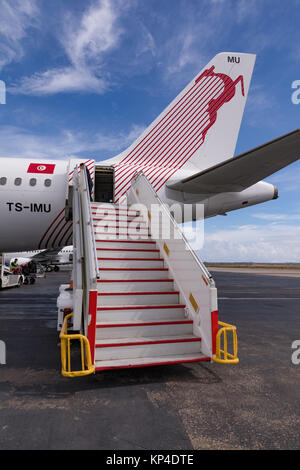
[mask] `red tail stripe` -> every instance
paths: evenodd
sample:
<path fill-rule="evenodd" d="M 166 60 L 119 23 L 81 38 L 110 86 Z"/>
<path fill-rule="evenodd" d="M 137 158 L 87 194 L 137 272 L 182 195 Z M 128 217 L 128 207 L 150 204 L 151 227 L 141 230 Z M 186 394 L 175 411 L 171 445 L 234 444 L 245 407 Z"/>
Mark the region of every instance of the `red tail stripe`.
<path fill-rule="evenodd" d="M 164 127 L 159 127 L 154 133 L 152 132 L 157 126 L 151 129 L 146 137 L 150 136 L 145 143 L 146 143 L 153 137 L 154 137 L 158 130 L 159 132 L 166 127 L 167 123 L 170 119 L 171 117 L 171 121 L 179 114 L 177 113 L 184 111 L 187 105 L 191 102 L 192 98 L 187 101 L 187 100 L 183 101 L 186 103 L 184 107 L 180 110 L 181 105 L 180 107 L 179 105 L 178 110 L 176 110 L 176 104 L 174 108 L 173 107 L 174 112 L 168 117 L 168 113 L 164 116 L 160 122 L 164 124 L 163 121 L 167 121 Z M 210 84 L 213 83 L 218 80 L 213 80 L 204 87 L 200 86 L 194 90 L 191 94 L 191 98 L 196 91 L 196 97 L 202 96 L 202 95 Z M 129 154 L 122 162 L 123 163 L 127 162 Z M 137 145 L 134 150 L 138 148 L 139 144 L 137 144 Z M 150 135 L 153 133 L 153 136 Z M 145 145 L 144 143 L 142 147 Z"/>
<path fill-rule="evenodd" d="M 174 167 L 174 155 L 170 153 L 172 149 L 177 142 L 183 147 L 187 144 L 185 143 L 188 142 L 193 131 L 196 128 L 200 130 L 200 126 L 206 122 L 209 118 L 206 115 L 206 110 L 203 111 L 203 108 L 200 108 L 198 112 L 194 114 L 191 120 L 184 127 L 177 130 L 176 132 L 180 131 L 180 134 L 173 138 L 167 146 L 159 155 L 162 155 L 165 151 L 175 140 L 175 143 L 159 162 L 159 166 L 164 165 L 172 164 Z M 188 128 L 186 134 L 182 134 L 189 124 L 192 124 Z"/>
<path fill-rule="evenodd" d="M 148 137 L 150 133 L 154 131 L 167 117 L 170 113 L 172 114 L 174 110 L 180 103 L 180 102 L 192 92 L 192 94 L 199 88 L 196 83 L 195 83 L 192 88 L 187 91 L 183 96 L 162 118 L 149 132 L 137 145 L 123 160 L 122 163 L 125 163 L 132 153 L 138 146 L 138 145 L 142 144 L 144 140 Z M 194 89 L 195 89 L 193 92 L 191 91 Z M 184 100 L 182 104 L 185 102 Z"/>
<path fill-rule="evenodd" d="M 84 162 L 84 163 L 89 170 L 91 170 L 94 166 L 95 162 L 94 161 L 90 161 L 92 162 L 87 164 L 90 160 L 86 161 L 88 162 Z M 70 173 L 69 174 L 69 178 L 71 176 L 69 179 L 69 182 L 71 182 L 73 178 L 73 176 L 70 175 L 72 175 L 73 175 L 74 171 L 74 170 Z M 94 180 L 94 176 L 92 175 L 91 174 L 91 179 Z M 80 174 L 80 170 L 79 168 L 79 172 Z"/>
<path fill-rule="evenodd" d="M 67 225 L 71 223 L 67 221 L 66 221 L 62 227 L 60 229 L 56 235 L 52 243 L 52 247 L 56 246 L 55 245 L 55 243 L 58 237 L 62 231 L 66 226 Z"/>
<path fill-rule="evenodd" d="M 70 243 L 72 236 L 73 236 L 73 232 L 71 232 L 66 242 L 66 246 L 68 246 Z"/>
<path fill-rule="evenodd" d="M 74 169 L 70 172 L 69 173 L 69 178 L 72 174 L 73 176 L 74 170 Z M 88 160 L 84 162 L 85 166 L 88 162 L 91 162 L 90 158 L 89 160 Z M 69 180 L 69 183 L 72 179 L 71 177 Z M 93 161 L 92 163 L 94 163 Z"/>
<path fill-rule="evenodd" d="M 225 95 L 221 94 L 219 98 L 214 102 L 212 107 L 210 111 L 213 112 L 219 108 L 219 107 L 220 100 L 225 100 L 226 102 L 226 98 L 231 94 L 233 86 L 230 87 L 229 86 Z M 191 156 L 191 155 L 184 159 L 182 158 L 179 164 L 178 165 L 177 163 L 180 158 L 180 157 L 174 162 L 173 163 L 173 167 L 177 164 L 177 169 L 171 173 L 173 174 L 185 164 Z M 203 132 L 203 130 L 201 130 L 202 134 L 204 134 L 203 138 L 203 142 L 200 142 L 199 147 L 203 144 L 205 136 L 204 132 L 206 133 L 209 128 L 214 123 L 210 121 L 212 120 L 211 119 L 207 119 L 209 124 L 208 125 L 206 129 L 205 127 Z M 204 118 L 201 122 L 201 124 L 204 120 Z M 171 175 L 168 175 L 169 179 Z M 153 184 L 155 180 L 151 182 Z M 156 185 L 156 190 L 158 190 Z"/>
<path fill-rule="evenodd" d="M 41 240 L 40 239 L 39 248 L 41 248 L 41 245 L 45 237 L 53 225 L 60 216 L 63 213 L 65 209 L 62 209 L 61 211 L 52 222 L 49 227 L 48 227 Z"/>
<path fill-rule="evenodd" d="M 186 143 L 189 139 L 191 134 L 195 127 L 200 130 L 201 123 L 202 124 L 210 118 L 205 114 L 207 114 L 205 108 L 207 107 L 207 103 L 206 105 L 198 109 L 198 112 L 190 114 L 186 120 L 186 124 L 183 128 L 179 127 L 175 129 L 175 133 L 166 141 L 165 146 L 160 149 L 161 151 L 153 155 L 153 157 L 157 156 L 156 157 L 149 166 L 154 166 L 159 159 L 160 156 L 161 158 L 158 164 L 161 165 L 172 164 L 174 167 L 174 155 L 170 153 L 174 146 L 178 144 L 175 150 L 180 146 L 180 150 L 185 147 Z M 221 87 L 219 87 L 211 96 L 211 100 L 220 91 Z M 124 184 L 116 191 L 116 195 L 121 191 L 124 186 Z M 163 143 L 165 139 L 154 148 L 154 150 L 158 147 Z M 166 155 L 165 153 L 172 143 L 174 143 L 169 150 Z M 183 131 L 188 127 L 186 134 L 183 134 Z M 195 121 L 197 117 L 198 117 L 198 121 Z"/>
<path fill-rule="evenodd" d="M 190 141 L 188 146 L 187 146 L 183 152 L 181 146 L 174 155 L 177 156 L 178 154 L 178 159 L 183 155 L 190 152 L 190 148 L 192 144 L 196 141 L 199 143 L 199 139 L 200 139 L 202 133 L 201 129 L 198 129 L 191 137 L 192 141 Z M 174 167 L 172 168 L 173 167 L 165 169 L 165 168 L 161 169 L 157 169 L 154 175 L 152 175 L 152 178 L 150 178 L 151 183 L 155 188 L 154 183 L 161 174 L 165 172 L 166 172 L 168 176 L 174 169 Z M 201 139 L 199 145 L 202 145 Z M 178 171 L 178 168 L 175 168 L 175 171 Z"/>
<path fill-rule="evenodd" d="M 203 90 L 201 89 L 198 91 L 203 91 L 198 95 L 195 96 L 197 97 L 193 100 L 195 101 L 190 100 L 186 103 L 188 104 L 192 101 L 192 105 L 196 100 L 197 102 L 197 98 L 201 98 L 204 92 L 209 88 L 209 90 L 213 87 L 214 83 L 218 81 L 217 80 L 213 80 L 212 82 L 211 80 Z M 186 105 L 180 112 L 178 111 L 173 117 L 175 118 L 183 110 L 183 114 L 175 120 L 171 127 L 181 118 L 189 111 L 190 106 L 186 107 Z M 161 135 L 161 131 L 167 128 L 168 131 L 170 123 L 165 125 L 165 126 L 160 129 L 159 128 L 159 133 L 157 134 L 152 142 L 153 142 L 157 141 L 160 135 Z M 131 160 L 130 164 L 132 164 L 138 160 L 141 153 L 151 149 L 152 148 L 154 144 L 149 149 L 149 143 L 146 148 L 140 152 L 135 159 Z M 192 108 L 193 110 L 197 105 L 197 104 Z M 148 140 L 148 142 L 151 138 L 151 136 Z M 148 135 L 152 132 L 150 130 L 150 132 Z M 205 95 L 203 98 L 207 96 Z M 164 132 L 163 135 L 165 134 Z M 151 145 L 151 140 L 150 143 Z"/>
<path fill-rule="evenodd" d="M 176 169 L 170 169 L 170 173 L 169 171 L 168 174 L 163 176 L 161 179 L 159 179 L 155 185 L 155 190 L 157 191 L 162 187 L 166 180 L 170 178 L 177 170 L 178 172 L 178 168 L 174 168 Z M 201 146 L 202 144 L 202 142 L 199 143 L 198 140 L 198 136 L 190 143 L 192 144 L 196 141 L 198 142 L 193 146 L 192 147 L 187 149 L 185 153 L 187 153 L 187 156 L 185 161 L 188 161 L 190 157 L 190 153 L 193 149 L 195 153 Z M 154 184 L 154 183 L 158 177 L 162 175 L 160 174 L 150 183 Z M 158 186 L 160 182 L 161 181 L 162 181 L 160 186 Z"/>
<path fill-rule="evenodd" d="M 165 138 L 161 140 L 160 133 L 157 137 L 158 144 L 154 147 L 153 152 L 159 147 L 166 141 L 166 145 L 171 140 L 171 144 L 174 141 L 174 135 L 180 131 L 181 138 L 186 137 L 182 133 L 183 129 L 185 129 L 189 123 L 189 121 L 194 120 L 198 114 L 202 111 L 203 107 L 199 108 L 198 105 L 200 103 L 196 103 L 191 109 L 192 110 L 187 109 L 190 113 L 186 115 L 183 120 L 183 116 L 178 117 L 174 124 L 179 120 L 178 125 L 173 129 L 169 128 L 162 135 L 166 134 Z M 147 153 L 151 151 L 156 142 L 155 141 L 151 147 L 147 146 L 145 150 L 146 154 L 140 158 L 134 160 L 137 160 L 135 164 L 143 164 L 147 158 Z M 148 163 L 148 165 L 154 165 L 159 160 L 159 156 L 163 154 L 168 146 L 165 146 L 159 149 L 163 151 L 155 153 L 153 156 L 158 155 L 155 159 Z M 123 172 L 123 177 L 125 176 L 124 171 L 122 166 L 119 166 L 116 170 L 116 176 L 119 178 Z M 215 94 L 220 91 L 221 87 L 219 85 L 218 89 L 213 91 L 214 95 Z M 181 126 L 182 122 L 187 124 L 182 130 Z M 196 112 L 191 112 L 191 111 L 196 108 Z M 133 160 L 130 164 L 134 164 Z M 173 131 L 173 136 L 170 135 Z M 161 165 L 161 162 L 157 163 Z M 128 170 L 125 172 L 128 173 Z M 199 110 L 197 114 L 198 108 Z M 152 153 L 151 156 L 152 159 Z"/>
<path fill-rule="evenodd" d="M 226 98 L 230 95 L 232 91 L 233 85 L 231 85 L 226 91 L 225 95 L 221 94 L 219 98 L 214 102 L 210 112 L 213 112 L 218 109 L 218 106 L 220 102 L 225 101 L 226 103 Z M 185 162 L 189 159 L 191 155 L 187 158 L 183 160 L 184 157 L 181 158 L 181 165 L 179 164 L 177 168 L 175 170 L 171 169 L 172 174 L 183 166 Z M 209 128 L 213 123 L 209 123 L 209 127 L 208 125 L 207 128 L 206 133 Z M 178 158 L 176 161 L 172 163 L 173 167 L 175 167 L 174 166 L 178 160 Z M 124 189 L 124 185 L 119 189 L 118 194 L 123 187 Z M 201 146 L 203 142 L 200 142 L 199 147 Z M 168 178 L 170 178 L 170 174 L 168 174 Z M 156 185 L 155 189 L 158 190 Z M 161 173 L 164 171 L 162 169 Z M 159 184 L 159 180 L 157 184 Z M 201 124 L 203 121 L 202 119 Z M 153 185 L 153 180 L 152 183 Z M 125 190 L 123 193 L 124 194 Z"/>
<path fill-rule="evenodd" d="M 67 243 L 63 244 L 63 241 L 67 235 L 70 230 L 72 230 L 73 226 L 72 222 L 69 222 L 69 225 L 66 230 L 62 236 L 59 241 L 59 244 L 57 245 L 62 246 L 67 245 Z"/>
<path fill-rule="evenodd" d="M 122 194 L 122 196 L 127 189 L 128 189 L 130 181 L 128 181 L 117 191 L 116 192 L 116 197 L 122 190 L 125 186 L 125 190 Z M 172 168 L 163 168 L 162 170 L 159 166 L 159 168 L 156 168 L 156 173 L 169 172 L 170 172 L 174 169 Z M 199 129 L 193 134 L 193 138 L 196 135 L 195 139 L 191 142 L 194 142 L 197 138 L 198 139 L 201 134 L 201 129 Z M 182 145 L 177 151 L 175 154 L 175 156 L 179 154 L 182 148 Z M 153 183 L 155 180 L 151 179 L 150 181 L 153 186 L 154 186 Z M 143 169 L 145 173 L 147 172 L 148 168 L 144 169 Z M 186 150 L 186 152 L 189 148 L 191 144 L 189 146 Z M 176 147 L 178 148 L 180 144 Z M 133 173 L 135 170 L 134 168 Z"/>
<path fill-rule="evenodd" d="M 192 143 L 194 143 L 203 133 L 202 129 L 198 129 L 191 137 L 195 137 L 192 142 L 190 142 L 189 146 L 185 149 L 183 153 L 181 154 L 182 147 L 177 151 L 175 155 L 179 155 L 177 159 L 173 163 L 173 168 L 161 169 L 157 170 L 154 175 L 152 175 L 152 179 L 149 175 L 147 169 L 144 171 L 148 178 L 157 192 L 167 179 L 168 179 L 177 171 L 188 161 L 191 156 L 189 152 L 198 150 L 203 143 L 204 142 L 200 140 L 198 147 L 197 144 L 190 148 Z M 155 183 L 155 182 L 164 172 L 166 173 L 164 176 Z M 158 185 L 162 178 L 164 180 L 158 189 Z M 188 152 L 187 158 L 183 158 L 187 155 Z M 180 160 L 179 164 L 176 163 Z M 153 180 L 153 176 L 156 176 L 154 179 Z M 177 167 L 174 169 L 174 165 Z M 195 148 L 196 146 L 196 150 L 194 150 Z"/>
<path fill-rule="evenodd" d="M 65 218 L 64 215 L 57 223 L 50 234 L 45 244 L 46 249 L 47 248 L 50 240 L 52 236 L 56 233 L 56 231 L 60 225 L 64 222 Z"/>
<path fill-rule="evenodd" d="M 176 148 L 185 146 L 190 137 L 188 131 L 193 131 L 195 127 L 199 129 L 199 128 L 205 121 L 209 119 L 206 115 L 205 107 L 199 108 L 197 113 L 189 115 L 186 121 L 186 125 L 182 128 L 180 127 L 176 128 L 174 134 L 168 139 L 163 147 L 161 147 L 160 151 L 153 155 L 154 160 L 152 160 L 150 164 L 148 162 L 148 166 L 161 165 L 170 163 L 174 167 L 174 155 L 170 153 L 174 146 L 178 144 Z M 123 178 L 127 173 L 127 180 L 116 192 L 116 196 L 128 182 L 128 174 L 131 170 L 127 170 L 123 175 Z M 166 139 L 163 139 L 154 149 L 154 150 L 163 144 Z M 187 134 L 183 134 L 183 132 L 187 127 L 188 125 Z M 214 96 L 220 91 L 219 89 Z M 166 154 L 166 152 L 169 147 L 170 148 Z M 199 121 L 202 116 L 203 119 Z M 198 122 L 196 119 L 198 116 Z M 169 132 L 168 136 L 171 134 Z"/>

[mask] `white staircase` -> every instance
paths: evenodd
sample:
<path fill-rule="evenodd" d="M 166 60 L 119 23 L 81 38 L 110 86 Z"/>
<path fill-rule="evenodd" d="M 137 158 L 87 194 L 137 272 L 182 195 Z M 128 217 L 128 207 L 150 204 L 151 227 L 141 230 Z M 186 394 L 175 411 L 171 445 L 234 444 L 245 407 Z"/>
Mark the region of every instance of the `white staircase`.
<path fill-rule="evenodd" d="M 193 320 L 189 319 L 185 310 L 185 304 L 180 303 L 180 293 L 176 288 L 155 241 L 151 238 L 146 222 L 139 211 L 123 210 L 112 204 L 92 203 L 92 214 L 98 262 L 99 276 L 97 287 L 98 293 L 95 350 L 95 371 L 108 369 L 156 365 L 211 360 L 201 352 L 201 338 L 193 334 Z M 132 236 L 136 230 L 140 231 L 139 235 Z M 123 230 L 124 239 L 118 239 Z"/>
<path fill-rule="evenodd" d="M 136 175 L 127 194 L 128 206 L 90 202 L 86 172 L 79 173 L 77 166 L 74 172 L 73 211 L 73 242 L 74 246 L 73 269 L 73 313 L 70 328 L 81 333 L 89 347 L 90 355 L 88 372 L 84 369 L 78 375 L 109 369 L 205 361 L 211 360 L 215 352 L 218 323 L 217 294 L 214 282 L 204 265 L 195 255 L 167 208 L 160 200 L 147 179 L 142 173 Z M 171 227 L 170 237 L 165 236 L 163 230 L 157 234 L 157 227 L 162 229 L 166 221 Z M 159 218 L 155 219 L 156 208 L 161 212 Z"/>

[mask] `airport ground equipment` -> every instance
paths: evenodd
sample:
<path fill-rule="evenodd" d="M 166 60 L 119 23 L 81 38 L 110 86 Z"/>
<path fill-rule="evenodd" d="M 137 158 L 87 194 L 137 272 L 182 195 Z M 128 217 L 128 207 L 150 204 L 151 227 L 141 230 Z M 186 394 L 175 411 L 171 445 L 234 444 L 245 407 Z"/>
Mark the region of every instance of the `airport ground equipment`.
<path fill-rule="evenodd" d="M 31 284 L 29 285 L 31 285 L 35 283 L 36 281 L 36 274 L 32 274 L 34 273 L 27 275 L 23 275 L 24 278 L 23 283 L 25 285 Z"/>
<path fill-rule="evenodd" d="M 14 274 L 4 262 L 4 256 L 0 254 L 0 289 L 2 288 L 15 287 L 21 287 L 24 281 L 24 276 L 21 274 Z"/>
<path fill-rule="evenodd" d="M 105 370 L 182 363 L 188 363 L 214 360 L 220 363 L 238 363 L 236 331 L 234 326 L 222 323 L 219 331 L 217 293 L 213 278 L 205 266 L 197 257 L 167 207 L 160 199 L 143 173 L 137 173 L 132 180 L 125 205 L 90 201 L 86 172 L 76 167 L 73 176 L 72 206 L 74 254 L 71 286 L 61 285 L 58 303 L 59 311 L 58 328 L 61 332 L 62 375 L 74 377 Z M 71 364 L 71 344 L 74 339 L 80 341 L 81 369 L 73 371 Z M 233 352 L 229 353 L 227 334 L 230 330 L 233 334 Z M 167 225 L 169 229 L 167 236 L 164 229 Z"/>

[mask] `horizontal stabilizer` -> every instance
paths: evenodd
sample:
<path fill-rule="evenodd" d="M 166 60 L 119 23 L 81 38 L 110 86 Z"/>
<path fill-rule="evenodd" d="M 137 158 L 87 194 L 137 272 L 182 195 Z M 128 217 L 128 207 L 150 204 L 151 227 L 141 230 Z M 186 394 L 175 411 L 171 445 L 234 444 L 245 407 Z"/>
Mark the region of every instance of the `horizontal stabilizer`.
<path fill-rule="evenodd" d="M 238 156 L 227 160 L 206 170 L 174 183 L 166 185 L 171 189 L 178 190 L 189 193 L 198 194 L 214 194 L 226 192 L 234 192 L 241 191 L 269 176 L 300 158 L 300 128 L 290 133 L 244 153 Z"/>

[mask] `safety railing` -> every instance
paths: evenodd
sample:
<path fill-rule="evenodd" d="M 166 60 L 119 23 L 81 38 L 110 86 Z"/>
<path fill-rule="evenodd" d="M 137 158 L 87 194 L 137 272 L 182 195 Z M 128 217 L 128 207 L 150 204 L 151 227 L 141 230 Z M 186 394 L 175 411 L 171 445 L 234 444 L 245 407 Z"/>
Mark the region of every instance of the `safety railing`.
<path fill-rule="evenodd" d="M 79 178 L 80 183 L 82 228 L 83 236 L 83 244 L 84 248 L 83 255 L 85 272 L 84 303 L 84 332 L 90 342 L 92 349 L 92 361 L 94 361 L 94 352 L 95 336 L 96 332 L 95 327 L 97 311 L 97 301 L 91 301 L 97 293 L 97 280 L 99 277 L 99 273 L 97 255 L 92 216 L 90 192 L 87 175 L 87 170 L 85 166 L 83 166 L 83 171 L 80 171 Z"/>
<path fill-rule="evenodd" d="M 195 254 L 179 226 L 176 222 L 169 209 L 161 200 L 146 177 L 143 173 L 137 173 L 131 181 L 131 187 L 127 194 L 127 201 L 131 208 L 140 210 L 149 221 L 149 229 L 158 246 L 171 275 L 175 282 L 175 288 L 180 291 L 181 302 L 186 305 L 186 312 L 189 319 L 193 320 L 193 331 L 196 336 L 201 337 L 202 351 L 206 356 L 212 357 L 213 353 L 212 344 L 212 318 L 211 313 L 217 310 L 217 292 L 214 281 L 212 277 L 205 266 Z M 167 239 L 163 233 L 164 227 L 170 225 L 170 235 Z M 157 229 L 157 225 L 162 225 L 162 231 Z M 158 212 L 161 216 L 157 217 Z"/>
<path fill-rule="evenodd" d="M 73 302 L 73 330 L 80 330 L 82 325 L 82 314 L 83 292 L 83 267 L 84 253 L 83 238 L 81 222 L 81 209 L 80 196 L 79 177 L 78 168 L 76 167 L 73 173 L 73 198 L 72 207 L 73 229 Z"/>
<path fill-rule="evenodd" d="M 86 167 L 84 165 L 81 170 L 78 164 L 74 169 L 73 180 L 74 189 L 73 192 L 73 218 L 74 248 L 74 257 L 73 261 L 74 271 L 73 275 L 74 279 L 74 325 L 80 323 L 82 331 L 87 337 L 89 325 L 91 322 L 89 302 L 90 291 L 97 290 L 97 279 L 99 276 L 96 250 L 96 246 L 94 234 L 89 190 Z"/>
<path fill-rule="evenodd" d="M 85 376 L 91 374 L 95 372 L 95 368 L 92 363 L 90 347 L 90 344 L 88 340 L 84 335 L 80 334 L 68 334 L 68 321 L 73 315 L 73 313 L 69 313 L 64 319 L 64 320 L 60 335 L 61 345 L 61 355 L 62 371 L 62 375 L 66 377 L 74 377 Z M 72 371 L 71 358 L 71 341 L 80 340 L 81 366 L 81 370 Z"/>
<path fill-rule="evenodd" d="M 216 337 L 216 355 L 212 357 L 213 361 L 217 363 L 224 364 L 236 364 L 240 361 L 237 356 L 238 351 L 237 338 L 236 327 L 232 325 L 219 321 L 218 323 L 221 327 L 218 331 Z M 228 352 L 228 340 L 227 333 L 232 333 L 232 340 L 233 342 L 232 353 Z M 222 343 L 222 337 L 223 339 L 223 346 Z"/>
<path fill-rule="evenodd" d="M 72 205 L 73 219 L 73 243 L 74 247 L 73 264 L 73 313 L 67 315 L 64 321 L 60 336 L 61 342 L 62 375 L 69 377 L 75 377 L 90 374 L 94 372 L 94 359 L 95 327 L 97 308 L 97 278 L 99 278 L 95 239 L 94 235 L 90 196 L 86 167 L 77 165 L 74 169 L 73 176 L 73 201 Z M 71 344 L 74 339 L 80 341 L 82 370 L 78 371 L 71 371 Z M 72 318 L 72 322 L 69 326 L 75 331 L 80 331 L 80 333 L 68 333 L 68 321 Z"/>
<path fill-rule="evenodd" d="M 83 166 L 83 171 L 81 171 L 79 175 L 81 198 L 82 222 L 83 233 L 84 243 L 86 274 L 86 278 L 88 285 L 89 290 L 95 288 L 99 274 L 97 259 L 97 255 L 95 239 L 93 227 L 93 223 L 89 188 L 87 176 L 87 170 L 85 166 Z"/>

